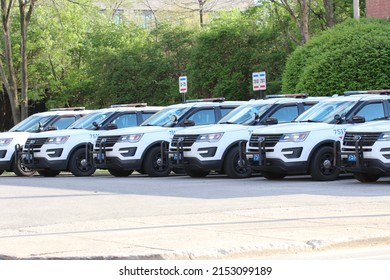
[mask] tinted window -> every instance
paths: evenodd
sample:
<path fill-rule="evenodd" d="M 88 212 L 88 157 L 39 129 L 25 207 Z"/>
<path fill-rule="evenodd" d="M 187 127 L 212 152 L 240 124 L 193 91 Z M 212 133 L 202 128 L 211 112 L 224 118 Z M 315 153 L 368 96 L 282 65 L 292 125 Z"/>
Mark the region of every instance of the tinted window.
<path fill-rule="evenodd" d="M 368 121 L 372 121 L 372 120 L 384 118 L 385 115 L 384 110 L 383 103 L 371 103 L 366 105 L 356 113 L 356 115 L 365 117 L 365 120 Z"/>
<path fill-rule="evenodd" d="M 111 123 L 115 124 L 119 128 L 133 127 L 138 125 L 136 113 L 131 113 L 127 114 L 123 114 L 119 116 L 113 121 Z"/>
<path fill-rule="evenodd" d="M 199 125 L 212 124 L 216 122 L 215 117 L 214 109 L 204 109 L 206 110 L 201 110 L 196 112 L 191 116 L 187 119 L 194 121 L 195 125 Z"/>
<path fill-rule="evenodd" d="M 53 126 L 60 130 L 65 129 L 71 125 L 71 124 L 77 120 L 76 116 L 63 116 L 58 120 L 51 125 Z"/>
<path fill-rule="evenodd" d="M 226 116 L 227 114 L 231 112 L 234 108 L 222 108 L 220 109 L 222 117 Z"/>
<path fill-rule="evenodd" d="M 274 113 L 269 117 L 277 118 L 278 122 L 289 122 L 295 119 L 298 115 L 298 109 L 296 105 L 292 105 L 294 106 L 289 106 L 283 107 L 279 109 Z"/>

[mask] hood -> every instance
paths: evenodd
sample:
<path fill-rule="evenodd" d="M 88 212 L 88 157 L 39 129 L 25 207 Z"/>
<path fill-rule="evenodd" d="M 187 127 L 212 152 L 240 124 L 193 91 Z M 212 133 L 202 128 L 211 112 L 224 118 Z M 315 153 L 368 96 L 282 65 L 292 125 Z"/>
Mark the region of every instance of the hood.
<path fill-rule="evenodd" d="M 169 128 L 157 126 L 139 126 L 137 127 L 132 127 L 117 129 L 105 131 L 100 134 L 100 135 L 105 136 L 116 136 L 132 134 L 141 133 L 152 133 L 164 131 L 168 130 Z"/>
<path fill-rule="evenodd" d="M 263 126 L 259 128 L 255 128 L 253 131 L 254 135 L 255 133 L 268 134 L 282 134 L 289 133 L 304 132 L 309 131 L 324 130 L 333 128 L 335 126 L 334 124 L 322 123 L 308 123 L 304 122 L 306 123 L 290 123 L 280 124 L 269 126 Z"/>
<path fill-rule="evenodd" d="M 189 127 L 183 130 L 180 130 L 179 134 L 182 135 L 193 135 L 215 133 L 224 132 L 245 131 L 249 128 L 246 126 L 239 124 L 215 124 L 213 125 L 209 125 L 193 127 Z"/>
<path fill-rule="evenodd" d="M 28 132 L 4 132 L 0 133 L 0 138 L 14 138 L 23 137 L 27 137 L 32 133 Z"/>
<path fill-rule="evenodd" d="M 347 132 L 386 132 L 390 131 L 390 120 L 382 120 L 378 121 L 373 121 L 360 124 L 356 124 L 352 126 L 347 129 Z"/>

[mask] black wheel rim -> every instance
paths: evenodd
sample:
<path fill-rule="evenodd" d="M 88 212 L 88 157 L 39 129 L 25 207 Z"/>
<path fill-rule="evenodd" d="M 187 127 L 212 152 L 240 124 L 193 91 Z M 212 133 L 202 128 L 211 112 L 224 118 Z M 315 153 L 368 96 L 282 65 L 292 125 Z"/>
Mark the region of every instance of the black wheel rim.
<path fill-rule="evenodd" d="M 91 170 L 92 166 L 90 162 L 86 159 L 85 153 L 81 153 L 83 154 L 78 155 L 76 159 L 76 165 L 77 169 L 81 171 L 82 172 L 87 172 Z"/>
<path fill-rule="evenodd" d="M 335 174 L 335 167 L 333 164 L 333 154 L 331 153 L 325 153 L 321 156 L 320 161 L 320 171 L 322 175 L 327 176 L 331 176 Z"/>

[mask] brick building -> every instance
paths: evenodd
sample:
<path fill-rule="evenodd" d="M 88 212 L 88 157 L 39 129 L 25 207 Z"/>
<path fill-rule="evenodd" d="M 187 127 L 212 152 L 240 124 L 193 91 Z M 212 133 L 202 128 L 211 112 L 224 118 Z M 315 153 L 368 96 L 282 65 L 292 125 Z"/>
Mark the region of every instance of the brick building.
<path fill-rule="evenodd" d="M 390 19 L 390 0 L 366 0 L 366 16 L 368 17 L 385 18 Z"/>

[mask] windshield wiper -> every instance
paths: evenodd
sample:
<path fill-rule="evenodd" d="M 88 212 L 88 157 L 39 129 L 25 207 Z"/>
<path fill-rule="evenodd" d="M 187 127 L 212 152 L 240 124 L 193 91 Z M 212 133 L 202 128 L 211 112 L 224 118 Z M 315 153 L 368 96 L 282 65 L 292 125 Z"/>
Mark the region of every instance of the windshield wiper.
<path fill-rule="evenodd" d="M 226 121 L 225 122 L 221 122 L 218 124 L 238 124 L 235 122 Z"/>

